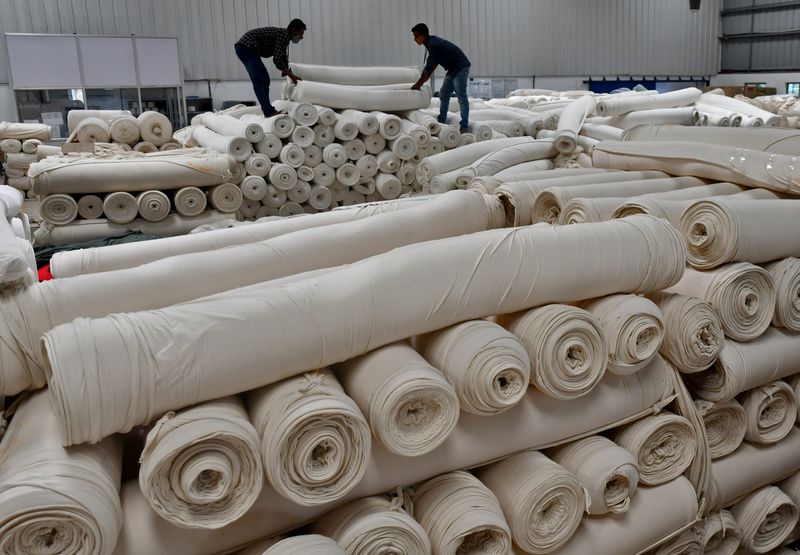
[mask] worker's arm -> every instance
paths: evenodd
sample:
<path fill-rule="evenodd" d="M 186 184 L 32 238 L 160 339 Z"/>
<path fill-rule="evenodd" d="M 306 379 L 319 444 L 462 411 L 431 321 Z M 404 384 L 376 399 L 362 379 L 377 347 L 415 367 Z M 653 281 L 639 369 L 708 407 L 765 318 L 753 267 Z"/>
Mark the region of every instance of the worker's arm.
<path fill-rule="evenodd" d="M 419 90 L 423 84 L 427 82 L 430 78 L 437 66 L 435 63 L 430 69 L 426 65 L 426 67 L 418 81 L 412 86 L 412 90 Z"/>
<path fill-rule="evenodd" d="M 295 83 L 302 79 L 293 73 L 289 65 L 287 48 L 288 50 L 288 44 L 273 56 L 273 61 L 277 69 L 281 71 L 281 76 L 287 76 Z"/>
<path fill-rule="evenodd" d="M 282 70 L 282 76 L 287 76 L 296 84 L 297 82 L 302 80 L 302 78 L 298 76 L 297 76 L 292 72 L 290 68 L 286 67 L 288 68 L 284 70 Z"/>

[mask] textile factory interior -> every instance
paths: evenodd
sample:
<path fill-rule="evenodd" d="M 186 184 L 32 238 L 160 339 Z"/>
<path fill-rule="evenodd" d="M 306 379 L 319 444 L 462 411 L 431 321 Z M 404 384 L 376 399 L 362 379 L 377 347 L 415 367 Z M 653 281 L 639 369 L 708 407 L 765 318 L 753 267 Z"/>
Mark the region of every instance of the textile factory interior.
<path fill-rule="evenodd" d="M 0 555 L 800 555 L 800 0 L 0 0 L 0 385 Z"/>

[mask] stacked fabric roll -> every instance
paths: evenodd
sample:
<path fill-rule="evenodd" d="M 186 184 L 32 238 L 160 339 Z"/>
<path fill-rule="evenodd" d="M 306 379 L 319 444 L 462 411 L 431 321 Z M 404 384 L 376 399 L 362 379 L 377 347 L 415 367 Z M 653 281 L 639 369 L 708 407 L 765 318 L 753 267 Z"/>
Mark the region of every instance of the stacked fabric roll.
<path fill-rule="evenodd" d="M 37 267 L 31 241 L 31 234 L 27 215 L 21 212 L 23 201 L 23 192 L 7 185 L 0 185 L 0 292 L 12 291 L 32 284 L 38 281 Z"/>
<path fill-rule="evenodd" d="M 113 143 L 126 151 L 133 150 L 145 153 L 175 149 L 181 147 L 172 140 L 173 127 L 168 118 L 159 112 L 145 111 L 135 118 L 130 111 L 116 110 L 71 110 L 67 117 L 69 136 L 66 143 Z"/>
<path fill-rule="evenodd" d="M 60 147 L 52 146 L 43 144 L 51 139 L 51 130 L 49 126 L 41 124 L 24 124 L 0 122 L 0 161 L 7 185 L 25 192 L 30 191 L 31 183 L 28 172 L 30 165 L 45 157 L 61 153 Z"/>

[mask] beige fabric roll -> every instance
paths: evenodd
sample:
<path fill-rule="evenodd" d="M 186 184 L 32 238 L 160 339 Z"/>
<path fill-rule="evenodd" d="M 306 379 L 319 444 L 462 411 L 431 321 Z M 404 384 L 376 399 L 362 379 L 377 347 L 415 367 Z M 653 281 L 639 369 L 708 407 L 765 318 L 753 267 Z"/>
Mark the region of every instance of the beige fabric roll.
<path fill-rule="evenodd" d="M 336 178 L 335 170 L 326 164 L 325 163 L 321 163 L 316 166 L 313 169 L 314 174 L 313 181 L 316 185 L 330 188 L 334 185 Z"/>
<path fill-rule="evenodd" d="M 269 159 L 265 154 L 257 153 L 252 153 L 245 162 L 245 169 L 249 175 L 263 177 L 267 176 L 272 165 Z"/>
<path fill-rule="evenodd" d="M 431 555 L 431 545 L 426 532 L 419 523 L 403 509 L 399 498 L 390 499 L 385 496 L 373 496 L 354 501 L 329 513 L 314 524 L 311 531 L 331 538 L 344 548 L 345 552 L 351 555 L 378 555 L 395 553 L 409 555 Z"/>
<path fill-rule="evenodd" d="M 139 482 L 141 490 L 155 512 L 167 521 L 184 528 L 218 529 L 236 520 L 246 513 L 258 497 L 263 485 L 263 471 L 259 447 L 259 437 L 249 419 L 243 404 L 236 396 L 201 404 L 177 413 L 170 412 L 156 422 L 150 430 L 140 459 Z"/>
<path fill-rule="evenodd" d="M 214 150 L 220 153 L 226 154 L 232 157 L 239 162 L 244 162 L 253 152 L 252 144 L 245 138 L 238 136 L 221 135 L 203 126 L 198 126 L 192 130 L 192 140 L 202 147 Z"/>
<path fill-rule="evenodd" d="M 541 391 L 557 399 L 573 399 L 589 393 L 603 377 L 608 361 L 608 351 L 599 323 L 589 312 L 572 306 L 553 304 L 533 309 L 526 312 L 508 315 L 500 318 L 498 322 L 518 337 L 528 352 L 531 362 L 531 382 Z"/>
<path fill-rule="evenodd" d="M 352 187 L 357 184 L 361 176 L 359 171 L 354 164 L 347 162 L 336 169 L 336 177 L 338 182 L 348 187 Z"/>
<path fill-rule="evenodd" d="M 689 374 L 705 370 L 713 364 L 724 344 L 724 336 L 721 323 L 712 305 L 694 297 L 672 293 L 660 293 L 650 294 L 650 299 L 657 305 L 663 316 L 664 339 L 660 348 L 660 353 L 669 359 L 681 372 Z"/>
<path fill-rule="evenodd" d="M 380 194 L 381 198 L 388 200 L 398 198 L 402 192 L 402 185 L 399 179 L 393 175 L 385 173 L 379 173 L 376 177 L 376 191 Z"/>
<path fill-rule="evenodd" d="M 278 157 L 281 163 L 295 168 L 302 166 L 305 161 L 305 156 L 303 150 L 298 144 L 288 143 L 282 149 Z"/>
<path fill-rule="evenodd" d="M 777 380 L 772 383 L 749 390 L 741 396 L 741 403 L 746 415 L 746 427 L 745 440 L 756 443 L 769 444 L 782 440 L 792 429 L 797 418 L 797 401 L 793 390 L 785 381 Z"/>
<path fill-rule="evenodd" d="M 254 149 L 256 152 L 264 155 L 271 159 L 274 159 L 278 157 L 283 146 L 280 138 L 272 133 L 267 133 L 262 140 L 255 144 Z"/>
<path fill-rule="evenodd" d="M 269 135 L 273 135 L 278 138 L 287 138 L 291 136 L 295 126 L 294 122 L 290 116 L 286 114 L 279 114 L 266 119 L 263 114 L 259 112 L 259 114 L 247 114 L 242 116 L 239 120 L 249 123 L 256 123 L 260 125 L 265 134 L 265 139 Z"/>
<path fill-rule="evenodd" d="M 111 137 L 108 123 L 100 118 L 90 117 L 81 121 L 72 132 L 67 142 L 90 143 L 106 143 L 110 142 Z"/>
<path fill-rule="evenodd" d="M 335 122 L 333 125 L 334 135 L 338 141 L 344 142 L 352 140 L 356 138 L 359 132 L 358 126 L 353 122 L 343 118 L 339 118 Z"/>
<path fill-rule="evenodd" d="M 455 388 L 462 410 L 473 414 L 490 415 L 505 411 L 519 402 L 526 393 L 530 378 L 531 363 L 527 351 L 517 338 L 497 324 L 482 320 L 474 320 L 455 325 L 417 338 L 417 347 L 423 356 L 446 375 Z"/>
<path fill-rule="evenodd" d="M 311 144 L 311 146 L 303 148 L 304 157 L 305 161 L 304 164 L 312 168 L 313 168 L 323 162 L 322 150 L 319 146 Z"/>
<path fill-rule="evenodd" d="M 596 101 L 594 97 L 586 95 L 569 104 L 561 113 L 556 131 L 555 142 L 555 146 L 558 151 L 563 154 L 571 154 L 577 149 L 577 137 L 583 124 L 585 119 L 594 112 L 596 105 Z"/>
<path fill-rule="evenodd" d="M 279 210 L 279 216 L 286 217 L 304 214 L 304 210 L 300 204 L 293 202 L 286 202 Z"/>
<path fill-rule="evenodd" d="M 744 409 L 740 403 L 734 399 L 717 402 L 695 399 L 694 404 L 696 411 L 703 420 L 709 452 L 712 459 L 717 459 L 725 456 L 738 449 L 745 437 L 747 426 L 747 418 Z"/>
<path fill-rule="evenodd" d="M 402 121 L 397 115 L 376 111 L 370 113 L 378 120 L 379 124 L 378 133 L 387 141 L 398 138 L 402 132 Z"/>
<path fill-rule="evenodd" d="M 297 181 L 297 174 L 295 168 L 290 165 L 283 163 L 277 163 L 272 165 L 268 177 L 269 182 L 277 188 L 283 190 L 287 191 L 296 185 Z"/>
<path fill-rule="evenodd" d="M 638 465 L 641 483 L 645 485 L 659 485 L 670 481 L 681 475 L 691 463 L 695 452 L 696 439 L 694 430 L 688 420 L 680 416 L 666 412 L 656 415 L 647 417 L 619 429 L 614 435 L 614 442 L 632 453 Z"/>
<path fill-rule="evenodd" d="M 261 453 L 267 479 L 280 495 L 299 505 L 308 506 L 320 505 L 340 499 L 356 486 L 365 473 L 370 452 L 371 440 L 369 425 L 352 399 L 348 397 L 330 370 L 323 369 L 316 372 L 299 375 L 249 393 L 247 402 L 251 419 L 261 439 Z"/>
<path fill-rule="evenodd" d="M 191 123 L 195 124 L 199 123 L 207 127 L 213 131 L 222 135 L 241 137 L 252 143 L 257 143 L 264 138 L 265 131 L 257 121 L 245 120 L 241 120 L 226 114 L 216 113 L 204 113 L 194 117 Z"/>
<path fill-rule="evenodd" d="M 171 139 L 173 131 L 172 125 L 166 116 L 157 112 L 151 111 L 146 111 L 139 115 L 138 119 L 140 130 L 142 140 L 150 142 L 157 146 L 159 146 L 167 142 Z"/>
<path fill-rule="evenodd" d="M 297 124 L 309 126 L 314 126 L 319 121 L 319 115 L 317 110 L 314 105 L 308 102 L 294 102 L 282 100 L 278 100 L 273 103 L 276 109 L 281 110 L 286 110 L 291 117 Z"/>
<path fill-rule="evenodd" d="M 249 545 L 245 548 L 234 552 L 234 555 L 263 555 L 265 551 L 266 551 L 277 543 L 286 539 L 286 535 L 279 535 L 258 541 Z"/>
<path fill-rule="evenodd" d="M 741 540 L 741 531 L 738 524 L 729 510 L 723 510 L 710 513 L 703 519 L 702 526 L 702 546 L 705 553 L 712 555 L 734 555 L 739 547 Z"/>
<path fill-rule="evenodd" d="M 625 514 L 612 517 L 599 518 L 585 517 L 572 539 L 563 546 L 559 553 L 566 555 L 618 555 L 622 553 L 639 553 L 646 550 L 655 543 L 695 521 L 698 511 L 698 503 L 696 493 L 687 479 L 681 476 L 661 486 L 640 488 L 632 500 L 631 507 Z"/>
<path fill-rule="evenodd" d="M 101 217 L 103 213 L 103 202 L 102 198 L 96 195 L 83 195 L 77 200 L 78 213 L 81 218 L 88 219 L 96 219 Z"/>
<path fill-rule="evenodd" d="M 143 141 L 136 144 L 133 148 L 134 151 L 142 153 L 151 153 L 158 152 L 158 147 L 152 143 Z"/>
<path fill-rule="evenodd" d="M 366 147 L 364 141 L 360 139 L 356 138 L 351 140 L 344 143 L 344 147 L 346 151 L 348 159 L 354 162 L 356 162 L 366 155 Z"/>
<path fill-rule="evenodd" d="M 377 133 L 363 136 L 366 152 L 373 155 L 377 155 L 385 150 L 386 146 L 386 140 L 380 134 L 376 132 Z"/>
<path fill-rule="evenodd" d="M 800 351 L 796 347 L 797 336 L 782 329 L 770 327 L 764 335 L 755 341 L 744 343 L 733 341 L 726 341 L 714 366 L 706 371 L 684 376 L 694 396 L 713 401 L 729 400 L 743 392 L 794 374 L 800 366 Z"/>
<path fill-rule="evenodd" d="M 146 221 L 157 222 L 166 218 L 170 211 L 171 207 L 171 203 L 169 197 L 162 191 L 153 190 L 142 192 L 136 197 L 139 215 Z"/>
<path fill-rule="evenodd" d="M 741 547 L 756 553 L 766 553 L 780 546 L 792 531 L 798 521 L 798 508 L 786 494 L 776 487 L 768 486 L 752 493 L 732 507 L 731 511 L 741 530 Z"/>
<path fill-rule="evenodd" d="M 0 143 L 0 151 L 6 154 L 15 153 L 20 153 L 22 150 L 22 141 L 15 139 L 3 139 Z"/>
<path fill-rule="evenodd" d="M 645 367 L 658 352 L 664 338 L 665 328 L 661 311 L 657 305 L 647 298 L 635 295 L 618 294 L 592 300 L 579 305 L 594 316 L 599 325 L 608 350 L 608 361 L 607 370 L 612 373 L 624 375 L 636 372 Z"/>
<path fill-rule="evenodd" d="M 774 326 L 781 327 L 793 332 L 800 332 L 800 284 L 800 258 L 786 258 L 764 265 L 764 269 L 772 276 L 775 285 L 776 295 L 775 311 L 772 320 Z"/>
<path fill-rule="evenodd" d="M 205 194 L 201 189 L 194 187 L 185 187 L 177 191 L 174 196 L 174 203 L 176 211 L 181 215 L 187 217 L 198 216 L 206 209 L 207 203 L 207 199 Z"/>
<path fill-rule="evenodd" d="M 413 492 L 414 516 L 426 531 L 430 539 L 433 555 L 455 555 L 459 553 L 483 553 L 487 555 L 502 555 L 507 553 L 511 547 L 511 533 L 505 520 L 498 500 L 494 493 L 471 474 L 461 471 L 457 471 L 438 476 L 419 485 Z"/>
<path fill-rule="evenodd" d="M 323 148 L 323 162 L 334 169 L 336 169 L 343 165 L 347 160 L 347 154 L 343 146 L 337 143 L 332 143 Z"/>
<path fill-rule="evenodd" d="M 412 136 L 403 134 L 396 138 L 388 141 L 388 147 L 399 159 L 404 161 L 413 159 L 417 152 L 418 145 L 416 140 Z"/>
<path fill-rule="evenodd" d="M 278 209 L 286 203 L 288 199 L 288 191 L 281 190 L 276 188 L 272 185 L 267 185 L 267 193 L 264 199 L 262 199 L 262 203 L 265 205 L 275 209 L 277 215 Z"/>
<path fill-rule="evenodd" d="M 262 555 L 346 555 L 346 552 L 332 539 L 323 536 L 311 534 L 313 535 L 304 535 L 288 538 L 277 543 L 265 551 Z"/>
<path fill-rule="evenodd" d="M 287 197 L 289 201 L 297 204 L 301 204 L 309 200 L 312 191 L 309 183 L 302 181 L 298 181 L 294 187 L 287 192 Z"/>
<path fill-rule="evenodd" d="M 233 165 L 231 173 L 231 177 L 227 181 L 228 183 L 232 183 L 239 186 L 247 175 L 247 171 L 244 163 L 238 162 Z"/>
<path fill-rule="evenodd" d="M 107 194 L 103 202 L 103 210 L 104 214 L 109 221 L 119 224 L 125 224 L 130 222 L 135 219 L 138 214 L 138 204 L 135 197 L 129 193 L 121 192 Z"/>
<path fill-rule="evenodd" d="M 760 267 L 744 262 L 737 262 L 703 272 L 687 268 L 681 280 L 666 291 L 700 298 L 709 303 L 716 312 L 726 336 L 736 341 L 750 341 L 762 335 L 769 326 L 775 309 L 776 295 L 773 279 L 767 271 Z"/>
<path fill-rule="evenodd" d="M 226 183 L 214 187 L 209 190 L 208 199 L 209 204 L 215 209 L 225 213 L 232 213 L 239 209 L 244 199 L 243 198 L 242 190 L 237 186 L 231 183 Z"/>
<path fill-rule="evenodd" d="M 380 123 L 375 115 L 373 114 L 351 109 L 347 109 L 341 111 L 338 117 L 352 122 L 356 124 L 361 134 L 366 135 L 373 135 L 378 133 L 380 128 Z"/>
<path fill-rule="evenodd" d="M 179 142 L 170 140 L 159 147 L 159 151 L 165 151 L 178 150 L 184 148 Z"/>
<path fill-rule="evenodd" d="M 427 158 L 420 164 L 419 173 L 422 183 L 429 183 L 434 176 L 455 170 L 469 165 L 486 155 L 508 146 L 529 143 L 535 141 L 530 137 L 519 137 L 485 141 L 471 145 L 465 148 L 444 152 Z M 452 148 L 456 145 L 444 145 L 448 148 Z M 457 127 L 454 132 L 458 135 Z"/>
<path fill-rule="evenodd" d="M 458 126 L 447 125 L 445 124 L 440 124 L 439 131 L 437 135 L 443 147 L 443 151 L 458 147 L 461 141 L 461 135 Z"/>
<path fill-rule="evenodd" d="M 332 198 L 332 193 L 329 188 L 319 185 L 314 185 L 311 190 L 311 194 L 309 198 L 309 204 L 314 208 L 318 210 L 327 210 L 331 205 L 333 201 Z"/>
<path fill-rule="evenodd" d="M 598 115 L 605 117 L 619 116 L 638 110 L 671 108 L 691 105 L 701 98 L 702 92 L 695 88 L 691 87 L 685 89 L 654 95 L 646 95 L 626 96 L 610 95 L 598 100 L 596 108 Z"/>
<path fill-rule="evenodd" d="M 314 145 L 320 148 L 324 148 L 324 147 L 333 143 L 335 139 L 334 132 L 333 128 L 328 126 L 320 125 L 316 125 L 314 128 L 315 136 Z"/>
<path fill-rule="evenodd" d="M 50 141 L 51 137 L 51 129 L 49 125 L 36 123 L 32 124 L 20 123 L 2 122 L 0 125 L 0 140 L 7 139 L 13 139 L 22 140 L 34 138 L 44 141 Z"/>
<path fill-rule="evenodd" d="M 624 513 L 628 510 L 639 483 L 639 471 L 635 460 L 630 452 L 602 436 L 592 436 L 552 449 L 547 453 L 553 461 L 561 465 L 576 477 L 586 492 L 586 510 L 589 515 L 602 515 L 610 513 Z"/>
<path fill-rule="evenodd" d="M 246 221 L 255 219 L 262 205 L 259 201 L 250 200 L 245 198 L 242 203 L 236 214 L 236 218 Z"/>
<path fill-rule="evenodd" d="M 786 495 L 790 497 L 795 505 L 799 506 L 800 500 L 800 471 L 796 472 L 790 477 L 777 484 L 777 485 Z M 788 539 L 794 541 L 800 539 L 800 522 L 798 524 L 790 535 Z"/>
<path fill-rule="evenodd" d="M 624 197 L 611 197 L 589 198 L 578 197 L 570 199 L 567 203 L 563 205 L 558 216 L 558 225 L 567 225 L 605 221 L 611 219 L 617 208 L 628 200 Z"/>
<path fill-rule="evenodd" d="M 440 371 L 430 365 L 408 343 L 400 342 L 385 346 L 336 366 L 335 371 L 345 391 L 356 403 L 368 420 L 374 436 L 391 452 L 405 456 L 416 456 L 429 452 L 444 442 L 457 423 L 459 415 L 459 399 L 454 388 Z"/>
<path fill-rule="evenodd" d="M 48 394 L 41 391 L 20 404 L 0 444 L 0 552 L 9 554 L 70 553 L 93 555 L 110 555 L 114 549 L 123 519 L 119 493 L 122 458 L 122 445 L 118 438 L 110 438 L 98 444 L 65 449 L 61 446 L 58 419 L 51 409 Z"/>
<path fill-rule="evenodd" d="M 478 477 L 496 496 L 506 518 L 514 543 L 528 553 L 550 553 L 556 551 L 574 534 L 581 522 L 581 518 L 587 505 L 585 493 L 578 479 L 567 470 L 538 451 L 527 451 L 490 465 L 478 471 Z"/>
<path fill-rule="evenodd" d="M 688 127 L 681 125 L 638 125 L 625 131 L 624 140 L 643 141 L 667 141 L 680 140 L 738 147 L 790 155 L 796 155 L 800 137 L 800 133 L 795 129 L 769 128 L 751 129 L 704 127 Z"/>
<path fill-rule="evenodd" d="M 132 145 L 136 144 L 141 137 L 138 120 L 131 115 L 125 115 L 111 119 L 109 126 L 110 137 L 114 142 Z"/>
<path fill-rule="evenodd" d="M 402 127 L 404 133 L 412 136 L 420 147 L 427 145 L 431 137 L 431 133 L 428 128 L 408 119 L 403 119 L 401 123 Z M 523 133 L 518 136 L 521 136 Z"/>
<path fill-rule="evenodd" d="M 240 188 L 245 199 L 256 201 L 260 201 L 266 197 L 268 192 L 268 186 L 264 178 L 254 175 L 248 175 L 243 181 Z"/>
<path fill-rule="evenodd" d="M 64 194 L 49 195 L 42 200 L 39 208 L 41 216 L 45 221 L 55 225 L 65 225 L 71 222 L 77 218 L 79 212 L 78 205 L 74 198 L 70 195 Z"/>
<path fill-rule="evenodd" d="M 374 178 L 362 176 L 359 180 L 359 183 L 354 186 L 353 190 L 360 193 L 364 195 L 368 195 L 375 194 L 376 190 L 376 182 Z"/>

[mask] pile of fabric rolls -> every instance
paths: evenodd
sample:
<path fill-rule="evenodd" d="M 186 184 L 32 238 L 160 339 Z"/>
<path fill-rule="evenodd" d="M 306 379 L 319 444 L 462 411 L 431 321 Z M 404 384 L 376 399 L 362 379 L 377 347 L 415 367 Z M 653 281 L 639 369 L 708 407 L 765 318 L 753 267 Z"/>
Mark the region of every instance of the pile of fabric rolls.
<path fill-rule="evenodd" d="M 21 289 L 38 281 L 37 267 L 31 242 L 32 238 L 28 216 L 21 212 L 24 196 L 22 191 L 6 185 L 0 185 L 0 209 L 2 213 L 0 217 L 0 294 Z"/>
<path fill-rule="evenodd" d="M 169 119 L 163 114 L 153 111 L 145 111 L 135 118 L 130 111 L 116 110 L 72 110 L 67 114 L 69 137 L 66 143 L 114 143 L 122 150 L 149 153 L 180 148 L 180 145 L 172 140 L 173 127 Z"/>
<path fill-rule="evenodd" d="M 41 124 L 24 124 L 0 122 L 0 160 L 5 178 L 6 184 L 19 190 L 26 192 L 31 190 L 31 183 L 28 172 L 30 165 L 48 156 L 60 154 L 61 148 L 44 144 L 51 139 L 51 131 L 49 126 Z"/>

